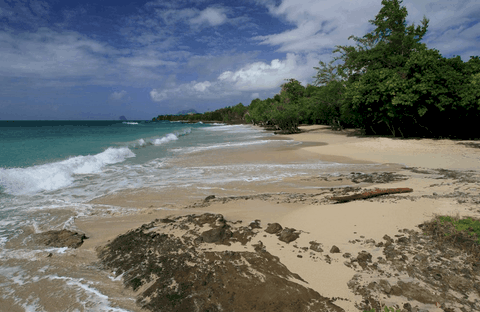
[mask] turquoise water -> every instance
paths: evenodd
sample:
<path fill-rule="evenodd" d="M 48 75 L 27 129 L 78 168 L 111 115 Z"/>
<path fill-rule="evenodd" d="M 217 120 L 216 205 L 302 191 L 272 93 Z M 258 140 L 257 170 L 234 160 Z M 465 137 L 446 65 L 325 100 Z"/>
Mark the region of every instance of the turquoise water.
<path fill-rule="evenodd" d="M 220 174 L 216 171 L 204 168 L 181 166 L 172 161 L 182 157 L 196 157 L 196 152 L 228 148 L 240 148 L 246 145 L 270 143 L 265 138 L 272 135 L 243 125 L 233 126 L 218 124 L 185 124 L 178 122 L 96 121 L 0 121 L 0 310 L 50 311 L 48 305 L 50 296 L 48 292 L 43 295 L 40 291 L 48 284 L 52 292 L 69 294 L 65 311 L 135 311 L 134 298 L 116 299 L 115 308 L 107 294 L 121 282 L 111 280 L 106 272 L 99 273 L 94 269 L 75 269 L 60 263 L 45 262 L 44 253 L 53 252 L 57 260 L 70 254 L 66 248 L 50 248 L 32 244 L 32 234 L 49 230 L 70 229 L 75 230 L 75 220 L 80 217 L 103 216 L 134 213 L 135 209 L 89 203 L 92 199 L 124 190 L 133 190 L 145 187 L 157 189 L 212 183 L 246 178 L 238 174 Z"/>
<path fill-rule="evenodd" d="M 169 142 L 167 134 L 184 135 L 189 134 L 191 130 L 206 126 L 201 124 L 189 124 L 162 122 L 88 121 L 20 121 L 12 122 L 0 121 L 0 168 L 22 168 L 64 160 L 72 157 L 98 154 L 109 148 L 117 148 L 122 147 L 137 148 L 142 146 L 142 140 L 153 145 L 159 145 Z M 192 143 L 185 140 L 176 145 Z"/>
<path fill-rule="evenodd" d="M 185 124 L 178 122 L 67 121 L 0 121 L 0 305 L 9 302 L 7 310 L 48 311 L 49 293 L 69 294 L 67 311 L 137 311 L 133 298 L 125 298 L 114 291 L 115 286 L 123 289 L 121 281 L 112 279 L 106 271 L 98 271 L 94 268 L 71 268 L 67 259 L 62 265 L 61 260 L 75 254 L 75 250 L 32 245 L 32 234 L 49 230 L 69 229 L 76 230 L 74 221 L 78 218 L 117 215 L 126 215 L 139 211 L 133 208 L 119 207 L 92 203 L 93 199 L 106 195 L 128 190 L 135 192 L 142 188 L 167 192 L 173 188 L 203 196 L 210 195 L 213 189 L 222 189 L 228 182 L 244 183 L 279 180 L 286 177 L 302 175 L 314 176 L 325 172 L 358 167 L 343 164 L 314 161 L 307 163 L 286 163 L 237 161 L 229 165 L 202 161 L 196 162 L 215 153 L 219 157 L 232 154 L 214 152 L 226 149 L 233 153 L 247 146 L 257 151 L 257 146 L 280 148 L 290 144 L 299 144 L 292 141 L 267 139 L 273 134 L 244 125 L 202 124 Z M 46 286 L 53 287 L 44 294 L 38 291 Z M 45 257 L 45 253 L 53 253 L 54 262 Z M 159 200 L 158 209 L 169 209 Z"/>

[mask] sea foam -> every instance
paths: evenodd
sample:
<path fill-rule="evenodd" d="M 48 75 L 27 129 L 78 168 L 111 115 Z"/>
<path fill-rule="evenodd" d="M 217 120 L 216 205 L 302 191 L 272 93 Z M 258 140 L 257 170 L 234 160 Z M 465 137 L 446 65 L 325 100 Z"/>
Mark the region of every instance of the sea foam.
<path fill-rule="evenodd" d="M 127 158 L 135 157 L 135 155 L 128 147 L 114 148 L 110 147 L 103 152 L 95 155 L 80 156 L 72 157 L 67 160 L 51 163 L 24 168 L 14 168 L 6 169 L 0 168 L 0 185 L 3 189 L 3 191 L 12 195 L 28 195 L 37 193 L 43 191 L 51 191 L 71 185 L 74 180 L 73 174 L 91 174 L 100 173 L 103 167 L 107 165 L 122 162 Z"/>
<path fill-rule="evenodd" d="M 179 137 L 187 135 L 191 133 L 191 128 L 185 128 L 178 131 L 172 132 L 174 133 L 169 133 L 160 138 L 150 139 L 144 139 L 142 138 L 135 142 L 132 146 L 136 148 L 141 147 L 145 147 L 151 145 L 161 145 L 169 142 L 174 141 L 179 139 Z"/>
<path fill-rule="evenodd" d="M 178 140 L 178 138 L 175 134 L 171 133 L 170 133 L 161 138 L 157 139 L 156 138 L 153 142 L 154 145 L 161 145 L 168 142 L 176 140 Z"/>

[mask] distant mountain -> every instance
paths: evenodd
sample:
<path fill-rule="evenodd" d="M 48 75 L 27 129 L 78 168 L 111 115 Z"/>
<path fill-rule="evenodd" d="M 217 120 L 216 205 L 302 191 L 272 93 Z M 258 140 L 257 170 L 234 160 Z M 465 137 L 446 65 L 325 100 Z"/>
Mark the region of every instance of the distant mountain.
<path fill-rule="evenodd" d="M 194 114 L 198 114 L 198 112 L 194 109 L 186 109 L 188 110 L 183 110 L 178 112 L 177 115 L 185 115 L 193 113 Z"/>
<path fill-rule="evenodd" d="M 121 120 L 127 120 L 125 116 L 124 117 L 123 115 L 118 118 Z"/>

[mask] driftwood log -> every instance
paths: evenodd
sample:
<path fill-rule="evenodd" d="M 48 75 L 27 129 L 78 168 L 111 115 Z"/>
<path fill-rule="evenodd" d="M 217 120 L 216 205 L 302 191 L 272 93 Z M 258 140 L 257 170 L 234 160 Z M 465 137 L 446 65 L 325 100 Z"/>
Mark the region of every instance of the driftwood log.
<path fill-rule="evenodd" d="M 388 194 L 405 193 L 411 192 L 414 190 L 410 188 L 391 188 L 389 189 L 377 189 L 359 194 L 350 195 L 348 196 L 333 197 L 329 198 L 338 202 L 347 202 L 355 200 L 371 198 L 374 197 Z"/>

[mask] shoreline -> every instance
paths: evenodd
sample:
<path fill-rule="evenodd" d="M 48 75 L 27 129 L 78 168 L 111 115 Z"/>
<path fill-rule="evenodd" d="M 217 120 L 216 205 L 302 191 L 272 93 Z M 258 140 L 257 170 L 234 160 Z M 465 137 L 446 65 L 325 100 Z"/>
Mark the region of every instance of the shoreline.
<path fill-rule="evenodd" d="M 284 183 L 268 187 L 260 185 L 254 193 L 245 189 L 245 185 L 237 184 L 231 189 L 241 189 L 235 194 L 212 191 L 213 199 L 206 201 L 198 194 L 185 196 L 177 205 L 173 205 L 167 210 L 157 207 L 148 208 L 147 203 L 137 204 L 138 212 L 132 215 L 103 218 L 91 217 L 75 221 L 75 226 L 90 237 L 77 251 L 91 254 L 91 260 L 97 251 L 120 235 L 157 219 L 176 218 L 185 226 L 189 225 L 180 217 L 189 214 L 200 215 L 206 213 L 221 214 L 226 221 L 233 222 L 240 220 L 246 225 L 255 220 L 259 220 L 260 228 L 255 228 L 250 241 L 244 247 L 235 245 L 231 250 L 253 250 L 260 242 L 264 249 L 275 257 L 292 272 L 299 275 L 305 282 L 294 282 L 318 293 L 341 310 L 357 311 L 367 297 L 403 308 L 407 297 L 397 296 L 380 288 L 366 291 L 357 275 L 361 275 L 364 281 L 381 279 L 378 273 L 359 271 L 352 264 L 355 260 L 358 268 L 358 255 L 365 251 L 371 255 L 376 266 L 390 274 L 388 285 L 395 285 L 394 268 L 375 260 L 382 255 L 383 250 L 370 241 L 380 242 L 386 236 L 406 235 L 403 229 L 419 231 L 418 224 L 429 220 L 436 214 L 453 214 L 468 215 L 479 218 L 480 214 L 475 207 L 477 192 L 468 190 L 477 186 L 480 181 L 473 177 L 468 182 L 460 176 L 447 175 L 437 169 L 454 170 L 475 170 L 478 175 L 480 150 L 458 144 L 450 140 L 403 140 L 373 137 L 356 137 L 328 130 L 326 126 L 304 126 L 302 134 L 278 135 L 274 139 L 290 139 L 307 144 L 284 150 L 276 150 L 279 162 L 290 162 L 296 160 L 352 162 L 359 164 L 382 163 L 385 168 L 361 175 L 344 172 L 336 176 L 285 178 Z M 410 187 L 414 193 L 392 195 L 341 204 L 330 203 L 328 199 L 332 195 L 357 193 L 362 190 L 377 188 Z M 269 223 L 279 223 L 282 227 L 295 229 L 300 236 L 294 241 L 289 243 L 279 242 L 277 236 L 264 232 Z M 115 201 L 140 203 L 147 194 L 126 193 Z M 412 304 L 431 311 L 440 308 L 429 301 L 410 300 Z M 203 242 L 196 247 L 206 250 L 210 248 L 230 250 L 221 244 Z M 167 234 L 180 235 L 178 231 L 161 225 L 157 221 L 154 225 Z M 238 156 L 259 160 L 253 149 Z M 459 203 L 453 192 L 461 192 L 465 202 Z M 320 253 L 310 246 L 322 246 Z M 158 201 L 165 197 L 153 197 L 152 202 Z M 331 252 L 334 245 L 341 252 Z M 346 182 L 353 186 L 349 188 L 342 187 Z M 175 193 L 171 198 L 178 198 L 179 194 Z"/>

